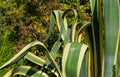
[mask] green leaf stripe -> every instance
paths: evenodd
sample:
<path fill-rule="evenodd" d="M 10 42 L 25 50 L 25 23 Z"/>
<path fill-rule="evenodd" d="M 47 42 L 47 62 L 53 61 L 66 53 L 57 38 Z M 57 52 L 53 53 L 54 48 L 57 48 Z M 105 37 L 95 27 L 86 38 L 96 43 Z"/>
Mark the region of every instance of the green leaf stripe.
<path fill-rule="evenodd" d="M 44 63 L 45 65 L 45 60 L 44 60 L 30 52 L 28 52 L 26 56 L 24 58 L 38 65 L 43 66 Z"/>
<path fill-rule="evenodd" d="M 68 43 L 65 47 L 63 55 L 62 65 L 63 67 L 62 66 L 63 77 L 79 77 L 80 76 L 80 72 L 83 60 L 84 56 L 88 46 L 82 43 L 75 42 L 73 43 Z"/>

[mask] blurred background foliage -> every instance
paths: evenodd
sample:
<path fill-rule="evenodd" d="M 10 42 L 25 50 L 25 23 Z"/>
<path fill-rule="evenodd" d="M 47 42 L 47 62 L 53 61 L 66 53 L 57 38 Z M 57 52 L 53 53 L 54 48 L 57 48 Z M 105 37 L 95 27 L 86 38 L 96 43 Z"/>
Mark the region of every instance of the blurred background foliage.
<path fill-rule="evenodd" d="M 44 42 L 43 40 L 44 40 L 47 35 L 47 34 L 49 27 L 50 16 L 52 11 L 57 9 L 64 10 L 68 9 L 69 8 L 74 8 L 78 11 L 80 20 L 82 23 L 82 20 L 89 20 L 91 15 L 90 6 L 89 1 L 87 0 L 0 0 L 0 66 L 4 63 L 17 52 L 20 50 L 27 44 L 34 40 L 38 40 Z M 46 43 L 46 47 L 47 45 L 50 50 L 52 46 L 57 39 L 58 33 L 57 27 L 54 32 L 53 30 L 52 37 L 51 36 Z M 31 48 L 31 51 L 34 51 L 34 55 L 35 54 L 39 56 L 43 56 L 44 54 L 38 52 L 43 49 L 41 48 Z M 19 61 L 18 65 L 22 63 L 23 64 L 31 64 L 27 61 L 23 63 Z M 69 17 L 72 17 L 68 15 L 68 21 L 70 24 L 72 21 L 73 20 L 69 20 Z M 0 71 L 0 76 L 2 76 L 5 72 L 6 71 L 2 71 L 1 73 Z M 60 56 L 58 53 L 58 58 L 59 60 Z M 14 64 L 13 66 L 15 66 Z"/>

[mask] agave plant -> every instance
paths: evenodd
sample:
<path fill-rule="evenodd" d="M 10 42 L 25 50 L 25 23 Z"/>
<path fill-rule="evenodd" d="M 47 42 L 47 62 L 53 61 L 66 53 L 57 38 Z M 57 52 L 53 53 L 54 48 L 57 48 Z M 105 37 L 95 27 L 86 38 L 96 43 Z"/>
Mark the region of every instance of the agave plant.
<path fill-rule="evenodd" d="M 51 50 L 49 51 L 45 45 L 42 42 L 38 41 L 31 42 L 31 43 L 27 45 L 12 58 L 2 66 L 0 67 L 0 71 L 1 70 L 15 63 L 21 59 L 24 58 L 32 62 L 37 65 L 44 67 L 42 68 L 50 69 L 49 64 L 50 65 L 54 65 L 52 66 L 55 68 L 50 71 L 56 75 L 56 77 L 119 77 L 120 75 L 120 61 L 119 63 L 120 54 L 119 49 L 120 51 L 119 43 L 120 45 L 119 36 L 120 38 L 119 29 L 119 1 L 117 0 L 103 0 L 103 7 L 101 4 L 102 0 L 90 0 L 92 16 L 90 21 L 85 21 L 79 22 L 78 15 L 75 9 L 69 9 L 63 12 L 64 11 L 59 10 L 55 10 L 53 11 L 51 16 L 49 32 L 47 38 L 43 41 L 45 41 L 50 37 L 53 30 L 55 26 L 57 26 L 59 31 L 59 35 L 58 39 L 54 44 Z M 47 74 L 40 69 L 39 70 L 35 69 L 30 66 L 19 66 L 12 69 L 4 75 L 4 77 L 8 77 L 18 75 L 30 76 L 35 77 L 49 77 Z M 28 51 L 28 49 L 37 45 L 42 46 L 45 50 L 43 51 L 46 55 L 48 59 L 44 60 Z M 59 50 L 62 45 L 63 45 L 63 50 L 62 61 L 61 65 L 58 65 L 55 61 L 56 57 Z M 71 10 L 74 14 L 74 19 L 72 22 L 72 27 L 67 21 L 67 15 Z M 82 37 L 85 37 L 85 41 L 83 41 Z M 62 70 L 60 69 L 62 66 Z"/>

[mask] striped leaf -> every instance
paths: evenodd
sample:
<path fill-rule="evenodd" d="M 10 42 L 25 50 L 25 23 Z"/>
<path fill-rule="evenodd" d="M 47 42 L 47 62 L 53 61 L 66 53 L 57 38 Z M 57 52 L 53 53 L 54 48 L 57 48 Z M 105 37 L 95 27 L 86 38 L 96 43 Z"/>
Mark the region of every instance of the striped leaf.
<path fill-rule="evenodd" d="M 120 31 L 119 33 L 119 37 L 118 44 L 119 42 L 118 46 L 117 55 L 117 61 L 119 61 L 114 63 L 116 63 L 118 67 L 117 72 L 117 76 L 120 77 L 120 68 L 119 70 L 120 66 Z"/>
<path fill-rule="evenodd" d="M 84 57 L 85 54 L 87 49 L 87 45 L 86 45 L 82 43 L 75 42 L 73 43 L 69 43 L 65 46 L 62 60 L 62 71 L 63 77 L 79 77 L 80 75 L 81 68 Z"/>
<path fill-rule="evenodd" d="M 56 59 L 57 55 L 58 50 L 59 51 L 61 44 L 60 40 L 58 39 L 54 44 L 50 52 L 50 55 L 54 58 L 52 59 Z M 51 64 L 50 63 L 49 59 L 47 59 L 45 63 L 47 65 Z"/>
<path fill-rule="evenodd" d="M 64 12 L 62 17 L 65 19 L 66 19 L 66 16 L 71 10 L 74 14 L 74 20 L 72 22 L 72 29 L 71 27 L 72 31 L 71 33 L 72 37 L 71 35 L 71 41 L 74 42 L 75 40 L 75 34 L 76 36 L 75 32 L 76 34 L 75 30 L 76 32 L 76 28 L 78 21 L 78 15 L 76 10 L 71 8 L 72 9 L 68 9 L 65 11 Z M 68 35 L 68 34 L 69 33 L 65 34 Z M 67 20 L 66 21 L 67 23 Z M 68 24 L 69 26 L 69 23 Z M 69 38 L 70 38 L 70 37 L 69 36 Z"/>
<path fill-rule="evenodd" d="M 104 21 L 105 25 L 104 23 L 105 27 L 105 54 L 104 52 L 105 58 L 105 62 L 104 60 L 105 66 L 105 70 L 104 68 L 105 72 L 104 77 L 112 77 L 113 64 L 114 62 L 115 53 L 117 45 L 118 34 L 119 28 L 119 10 L 118 6 L 119 8 L 118 1 L 119 0 L 103 0 L 104 15 Z"/>
<path fill-rule="evenodd" d="M 33 41 L 35 42 L 32 42 L 24 47 L 21 51 L 20 51 L 13 57 L 7 62 L 3 65 L 0 67 L 0 69 L 2 69 L 15 63 L 25 56 L 29 51 L 27 51 L 28 49 L 36 45 L 42 45 L 47 51 L 47 49 L 44 45 L 44 44 L 38 41 Z"/>
<path fill-rule="evenodd" d="M 85 29 L 87 29 L 88 26 L 91 26 L 91 22 L 87 21 L 82 22 L 84 23 L 78 23 L 77 26 L 81 26 L 80 27 L 76 35 L 76 40 L 78 41 L 82 41 L 80 39 L 82 38 L 80 37 L 82 33 Z"/>
<path fill-rule="evenodd" d="M 94 70 L 95 74 L 95 77 L 99 77 L 103 75 L 104 71 L 103 70 L 103 65 L 102 67 L 103 63 L 103 59 L 104 61 L 103 57 L 104 53 L 103 55 L 103 47 L 104 49 L 103 45 L 104 47 L 103 43 L 104 45 L 103 40 L 103 21 L 102 8 L 101 4 L 102 0 L 90 0 L 91 4 L 92 18 L 92 33 L 93 37 L 92 35 L 93 41 L 93 46 L 94 60 L 94 68 L 95 72 Z"/>
<path fill-rule="evenodd" d="M 65 37 L 67 29 L 67 25 L 65 25 L 63 24 L 68 22 L 64 21 L 62 17 L 63 13 L 62 11 L 58 10 L 54 10 L 54 12 L 57 24 L 60 34 L 60 35 L 63 41 L 65 38 Z"/>
<path fill-rule="evenodd" d="M 57 72 L 56 72 L 54 68 L 52 70 L 50 66 L 49 68 L 50 64 L 49 61 L 47 64 L 46 62 L 46 61 L 35 55 L 29 52 L 28 52 L 26 56 L 24 58 L 40 66 L 44 66 L 42 67 L 48 69 L 55 75 L 57 76 L 55 77 L 58 77 L 59 76 Z M 45 65 L 46 63 L 46 66 L 43 65 Z M 55 55 L 55 54 L 54 53 L 54 55 Z"/>
<path fill-rule="evenodd" d="M 29 52 L 23 57 L 26 59 L 38 65 L 43 66 L 45 64 L 45 60 L 44 60 L 37 56 Z"/>
<path fill-rule="evenodd" d="M 80 75 L 79 77 L 88 77 L 88 65 L 91 65 L 87 63 L 87 60 L 88 54 L 85 54 L 84 57 L 81 68 Z"/>
<path fill-rule="evenodd" d="M 20 75 L 34 77 L 50 77 L 45 73 L 36 69 L 31 68 L 33 67 L 27 66 L 20 66 L 12 69 L 3 76 L 4 77 L 12 77 L 16 75 Z"/>
<path fill-rule="evenodd" d="M 60 49 L 61 43 L 60 41 L 56 41 L 51 50 L 50 54 L 55 60 L 57 56 L 55 55 L 57 55 L 57 51 Z"/>
<path fill-rule="evenodd" d="M 54 66 L 57 70 L 57 71 L 59 74 L 60 76 L 61 74 L 60 70 L 58 66 L 52 57 L 49 53 L 49 52 L 46 47 L 42 42 L 38 41 L 33 41 L 35 42 L 32 42 L 24 47 L 24 48 L 13 57 L 7 62 L 3 65 L 0 67 L 0 69 L 2 69 L 11 65 L 15 63 L 25 56 L 28 52 L 27 50 L 32 47 L 36 45 L 39 45 L 44 47 L 45 49 L 45 51 L 44 51 L 46 55 L 50 61 Z"/>

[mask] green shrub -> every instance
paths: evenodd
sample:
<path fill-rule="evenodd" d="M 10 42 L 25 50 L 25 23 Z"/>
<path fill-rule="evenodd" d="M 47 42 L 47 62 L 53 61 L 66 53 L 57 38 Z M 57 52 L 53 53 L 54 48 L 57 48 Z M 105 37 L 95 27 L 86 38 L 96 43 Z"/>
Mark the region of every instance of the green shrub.
<path fill-rule="evenodd" d="M 6 61 L 12 57 L 13 57 L 13 56 L 15 53 L 14 49 L 13 51 L 13 47 L 15 44 L 15 40 L 14 40 L 16 36 L 15 33 L 10 32 L 12 31 L 7 30 L 5 33 L 5 34 L 1 40 L 0 44 L 1 42 L 0 49 L 0 65 L 3 65 Z M 11 68 L 8 68 L 0 72 L 0 76 L 4 76 L 2 75 L 6 73 L 5 72 L 9 69 Z"/>

